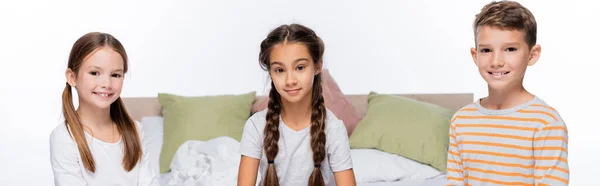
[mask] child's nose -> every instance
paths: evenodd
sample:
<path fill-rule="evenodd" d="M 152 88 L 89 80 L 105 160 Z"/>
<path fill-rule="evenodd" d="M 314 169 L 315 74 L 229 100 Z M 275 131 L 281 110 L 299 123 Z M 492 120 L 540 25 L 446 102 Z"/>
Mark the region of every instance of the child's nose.
<path fill-rule="evenodd" d="M 492 62 L 491 64 L 493 68 L 503 67 L 504 65 L 505 64 L 503 55 L 495 53 L 493 57 Z"/>
<path fill-rule="evenodd" d="M 111 84 L 110 77 L 105 77 L 101 78 L 101 81 L 100 86 L 103 88 L 111 88 Z"/>
<path fill-rule="evenodd" d="M 297 79 L 295 75 L 291 72 L 288 72 L 287 75 L 286 81 L 286 85 L 291 86 L 296 85 L 297 83 Z"/>

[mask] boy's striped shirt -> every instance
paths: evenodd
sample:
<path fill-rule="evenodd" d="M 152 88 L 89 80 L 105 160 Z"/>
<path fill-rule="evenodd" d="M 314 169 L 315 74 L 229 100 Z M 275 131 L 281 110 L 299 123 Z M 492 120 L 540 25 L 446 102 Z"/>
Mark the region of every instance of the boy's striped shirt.
<path fill-rule="evenodd" d="M 464 107 L 455 114 L 450 124 L 450 142 L 448 154 L 448 185 L 567 185 L 569 180 L 569 170 L 567 156 L 568 131 L 564 122 L 560 117 L 557 111 L 536 96 L 531 101 L 510 109 L 502 110 L 490 110 L 482 107 L 479 101 Z"/>

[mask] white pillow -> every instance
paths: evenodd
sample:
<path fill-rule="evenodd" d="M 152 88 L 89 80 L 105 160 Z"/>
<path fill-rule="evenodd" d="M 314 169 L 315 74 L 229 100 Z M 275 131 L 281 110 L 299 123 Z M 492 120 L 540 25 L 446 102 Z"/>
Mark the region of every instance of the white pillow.
<path fill-rule="evenodd" d="M 351 154 L 354 172 L 357 183 L 366 183 L 373 182 L 392 181 L 399 180 L 407 176 L 409 171 L 404 169 L 400 166 L 396 165 L 396 158 L 390 154 L 378 150 L 370 149 L 351 149 Z"/>
<path fill-rule="evenodd" d="M 146 146 L 147 152 L 149 155 L 149 161 L 151 169 L 155 172 L 160 172 L 159 165 L 159 159 L 162 146 L 163 142 L 163 118 L 159 116 L 149 116 L 147 117 L 142 117 L 140 122 L 141 122 L 144 133 L 143 144 Z"/>
<path fill-rule="evenodd" d="M 398 155 L 392 154 L 375 149 L 351 149 L 351 154 L 355 176 L 357 183 L 384 182 L 406 180 L 424 180 L 438 176 L 442 173 L 431 167 Z"/>

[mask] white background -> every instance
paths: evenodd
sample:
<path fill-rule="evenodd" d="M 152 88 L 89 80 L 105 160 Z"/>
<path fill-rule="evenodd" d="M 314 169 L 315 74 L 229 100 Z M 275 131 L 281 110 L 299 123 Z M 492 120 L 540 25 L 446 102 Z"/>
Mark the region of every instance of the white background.
<path fill-rule="evenodd" d="M 5 1 L 0 4 L 0 185 L 53 185 L 49 156 L 48 138 L 51 130 L 61 122 L 61 95 L 65 82 L 64 72 L 70 48 L 77 38 L 90 31 L 110 32 L 123 43 L 129 55 L 131 69 L 127 77 L 122 97 L 156 96 L 159 91 L 187 95 L 239 94 L 254 91 L 264 95 L 268 78 L 258 65 L 259 44 L 269 31 L 280 24 L 301 23 L 314 29 L 326 43 L 325 65 L 346 94 L 365 94 L 372 90 L 384 93 L 474 93 L 476 98 L 486 96 L 487 89 L 470 57 L 469 50 L 474 44 L 471 26 L 475 15 L 488 0 L 466 1 L 423 0 L 389 1 L 264 1 L 257 2 L 225 0 L 221 1 L 37 1 Z M 520 2 L 533 12 L 538 22 L 538 42 L 542 47 L 541 60 L 527 71 L 525 87 L 559 110 L 569 129 L 569 160 L 571 171 L 571 185 L 590 185 L 597 181 L 600 151 L 597 135 L 600 130 L 597 113 L 600 103 L 598 85 L 600 27 L 597 1 L 531 1 Z"/>

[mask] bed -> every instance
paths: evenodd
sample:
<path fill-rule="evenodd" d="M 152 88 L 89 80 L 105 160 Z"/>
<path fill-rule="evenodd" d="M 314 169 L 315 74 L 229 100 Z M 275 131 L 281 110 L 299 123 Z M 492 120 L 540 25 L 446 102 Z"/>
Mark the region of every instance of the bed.
<path fill-rule="evenodd" d="M 127 98 L 122 98 L 130 115 L 137 121 L 141 122 L 145 132 L 144 140 L 148 143 L 148 150 L 152 164 L 153 169 L 158 170 L 158 161 L 163 139 L 162 132 L 162 121 L 161 106 L 157 97 L 131 97 Z M 453 94 L 402 94 L 394 95 L 436 105 L 450 110 L 455 111 L 468 104 L 473 103 L 473 94 L 467 93 L 457 93 Z M 438 175 L 425 178 L 414 179 L 371 182 L 357 182 L 361 186 L 407 186 L 411 185 L 424 186 L 437 186 L 445 185 L 445 173 L 440 172 Z M 345 95 L 346 99 L 355 107 L 357 112 L 362 115 L 366 115 L 368 108 L 368 95 Z M 161 185 L 168 185 L 169 177 L 168 172 L 161 175 Z M 352 158 L 354 162 L 358 165 L 364 160 Z M 262 100 L 265 96 L 256 96 L 255 102 Z M 393 158 L 403 158 L 396 155 Z M 357 177 L 362 176 L 355 172 Z M 360 158 L 358 155 L 356 158 Z"/>

